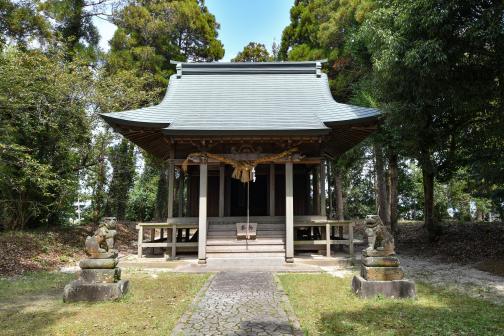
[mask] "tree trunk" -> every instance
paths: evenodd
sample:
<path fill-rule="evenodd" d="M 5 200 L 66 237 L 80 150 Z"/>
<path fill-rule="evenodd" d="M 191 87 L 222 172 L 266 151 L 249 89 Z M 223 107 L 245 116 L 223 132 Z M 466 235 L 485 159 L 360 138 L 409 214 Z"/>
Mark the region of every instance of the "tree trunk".
<path fill-rule="evenodd" d="M 428 232 L 429 238 L 431 241 L 435 241 L 439 235 L 439 228 L 437 225 L 434 214 L 434 173 L 430 170 L 422 168 L 423 181 L 424 197 L 424 224 Z"/>
<path fill-rule="evenodd" d="M 377 201 L 378 213 L 382 221 L 386 226 L 390 226 L 390 219 L 389 206 L 388 202 L 386 181 L 385 174 L 385 162 L 382 148 L 378 144 L 374 143 L 375 162 L 376 186 Z"/>
<path fill-rule="evenodd" d="M 388 177 L 389 181 L 388 194 L 390 220 L 391 230 L 393 234 L 397 233 L 398 227 L 397 228 L 398 214 L 398 208 L 397 210 L 398 202 L 398 189 L 397 191 L 398 183 L 398 155 L 394 153 L 390 153 L 388 156 Z"/>
<path fill-rule="evenodd" d="M 343 198 L 342 183 L 341 172 L 339 168 L 335 166 L 333 180 L 334 178 L 334 191 L 336 206 L 335 213 L 336 211 L 336 219 L 339 220 L 344 220 L 344 205 Z"/>

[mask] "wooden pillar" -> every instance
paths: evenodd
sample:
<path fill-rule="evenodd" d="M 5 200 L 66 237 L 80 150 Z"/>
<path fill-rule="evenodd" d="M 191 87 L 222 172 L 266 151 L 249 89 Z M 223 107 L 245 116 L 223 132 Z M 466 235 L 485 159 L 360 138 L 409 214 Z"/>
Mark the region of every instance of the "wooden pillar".
<path fill-rule="evenodd" d="M 319 191 L 320 189 L 320 215 L 322 216 L 326 216 L 326 166 L 325 161 L 321 161 L 320 168 L 320 177 L 319 182 L 320 186 Z"/>
<path fill-rule="evenodd" d="M 349 253 L 353 260 L 354 254 L 354 243 L 353 241 L 354 237 L 353 228 L 354 224 L 352 221 L 349 225 L 349 238 L 348 236 L 349 242 Z"/>
<path fill-rule="evenodd" d="M 229 174 L 225 174 L 225 195 L 227 195 L 228 196 L 224 198 L 225 206 L 225 210 L 224 212 L 225 216 L 231 216 L 231 196 L 232 198 L 231 191 L 231 174 L 227 173 Z"/>
<path fill-rule="evenodd" d="M 178 217 L 183 217 L 184 203 L 184 188 L 185 176 L 181 170 L 179 172 L 179 181 L 178 200 Z"/>
<path fill-rule="evenodd" d="M 327 257 L 331 257 L 331 250 L 330 246 L 331 236 L 331 231 L 330 224 L 326 223 L 325 233 L 326 243 L 326 255 Z"/>
<path fill-rule="evenodd" d="M 327 171 L 328 191 L 328 195 L 329 211 L 328 218 L 331 219 L 333 218 L 333 202 L 331 186 L 332 184 L 332 165 L 331 161 L 327 161 Z M 332 229 L 333 233 L 334 231 L 334 226 Z"/>
<path fill-rule="evenodd" d="M 224 217 L 225 196 L 225 167 L 226 166 L 222 165 L 219 168 L 219 217 Z"/>
<path fill-rule="evenodd" d="M 313 179 L 312 181 L 313 185 L 313 214 L 315 215 L 319 215 L 320 205 L 320 195 L 319 170 L 320 166 L 316 166 L 312 169 Z"/>
<path fill-rule="evenodd" d="M 275 216 L 275 164 L 270 164 L 269 175 L 269 215 L 271 216 Z"/>
<path fill-rule="evenodd" d="M 208 167 L 207 163 L 206 158 L 201 158 L 200 167 L 199 199 L 199 205 L 198 246 L 198 263 L 202 264 L 206 264 L 206 246 L 207 224 L 207 177 Z"/>
<path fill-rule="evenodd" d="M 176 251 L 177 233 L 176 224 L 172 224 L 172 234 L 171 239 L 172 244 L 171 249 L 171 259 L 175 259 L 176 257 Z"/>
<path fill-rule="evenodd" d="M 294 253 L 294 241 L 293 237 L 294 225 L 294 220 L 293 197 L 293 162 L 286 162 L 285 167 L 285 181 L 286 203 L 285 211 L 286 225 L 286 262 L 293 263 Z"/>
<path fill-rule="evenodd" d="M 170 152 L 170 159 L 168 167 L 168 207 L 167 205 L 168 218 L 172 218 L 173 216 L 174 191 L 175 187 L 174 186 L 174 165 L 173 161 L 174 157 L 174 149 L 172 148 Z"/>
<path fill-rule="evenodd" d="M 143 230 L 143 226 L 139 226 L 138 233 L 138 243 L 137 241 L 138 247 L 138 258 L 142 258 L 143 251 L 142 250 L 143 236 L 144 232 Z"/>

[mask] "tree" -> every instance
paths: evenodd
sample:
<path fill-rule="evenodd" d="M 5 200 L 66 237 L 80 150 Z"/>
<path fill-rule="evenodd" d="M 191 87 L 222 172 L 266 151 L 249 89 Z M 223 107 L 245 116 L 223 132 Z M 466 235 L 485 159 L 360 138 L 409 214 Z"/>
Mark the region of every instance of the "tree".
<path fill-rule="evenodd" d="M 0 143 L 2 147 L 2 163 L 0 163 L 0 197 L 2 205 L 12 210 L 4 211 L 2 221 L 6 223 L 12 223 L 12 228 L 22 228 L 26 225 L 55 224 L 61 223 L 73 209 L 73 204 L 78 188 L 78 172 L 85 163 L 87 150 L 90 139 L 90 120 L 86 112 L 90 101 L 90 84 L 93 80 L 91 72 L 77 61 L 69 63 L 65 62 L 62 54 L 56 51 L 50 51 L 46 54 L 39 51 L 21 52 L 15 48 L 0 54 L 0 116 L 1 122 Z"/>
<path fill-rule="evenodd" d="M 360 78 L 370 71 L 370 65 L 360 59 L 355 59 L 348 46 L 352 39 L 353 32 L 357 30 L 367 16 L 374 8 L 375 1 L 369 0 L 358 0 L 354 1 L 336 0 L 329 1 L 323 0 L 297 0 L 290 13 L 291 23 L 283 30 L 281 45 L 279 51 L 279 57 L 284 60 L 297 61 L 309 60 L 328 59 L 326 67 L 332 94 L 339 102 L 347 102 L 356 94 L 352 85 L 358 82 Z"/>
<path fill-rule="evenodd" d="M 269 53 L 264 44 L 254 42 L 250 42 L 247 46 L 244 47 L 242 51 L 238 53 L 236 57 L 231 60 L 231 62 L 265 62 L 273 60 Z"/>
<path fill-rule="evenodd" d="M 149 76 L 149 80 L 145 82 L 142 91 L 147 92 L 156 92 L 159 96 L 151 101 L 144 99 L 142 106 L 158 101 L 167 86 L 169 76 L 174 73 L 174 66 L 170 64 L 170 60 L 185 61 L 215 61 L 221 59 L 224 55 L 224 48 L 218 37 L 219 25 L 202 1 L 192 0 L 176 0 L 160 1 L 138 0 L 129 3 L 114 15 L 113 21 L 118 27 L 111 41 L 111 50 L 107 56 L 105 69 L 110 75 L 126 71 L 137 76 Z M 156 215 L 165 218 L 167 213 L 167 206 L 166 197 L 168 188 L 166 179 L 167 165 L 153 160 L 146 160 L 146 164 L 157 171 L 159 175 L 156 205 Z M 117 111 L 125 109 L 118 106 Z"/>
<path fill-rule="evenodd" d="M 20 49 L 26 49 L 30 42 L 37 40 L 41 44 L 50 36 L 50 26 L 46 19 L 41 15 L 38 12 L 34 2 L 24 1 L 0 0 L 0 49 L 9 44 L 14 44 Z"/>
<path fill-rule="evenodd" d="M 136 162 L 134 145 L 124 138 L 121 142 L 113 146 L 109 150 L 109 158 L 113 171 L 112 178 L 110 184 L 106 208 L 105 213 L 109 216 L 113 216 L 120 220 L 125 219 L 128 200 L 129 198 L 129 192 L 133 184 L 135 173 L 135 164 Z"/>
<path fill-rule="evenodd" d="M 482 111 L 494 110 L 493 104 L 501 92 L 498 79 L 502 77 L 502 38 L 504 33 L 502 15 L 504 4 L 500 1 L 437 1 L 391 0 L 382 2 L 380 8 L 370 14 L 360 31 L 372 56 L 374 84 L 377 89 L 378 97 L 386 114 L 386 121 L 398 134 L 403 150 L 417 160 L 422 170 L 424 199 L 424 223 L 432 240 L 437 237 L 439 229 L 434 209 L 434 185 L 437 178 L 447 180 L 460 164 L 459 148 L 468 127 Z"/>
<path fill-rule="evenodd" d="M 81 57 L 85 56 L 92 61 L 96 61 L 97 57 L 98 45 L 100 37 L 98 30 L 93 23 L 93 18 L 98 17 L 104 19 L 104 16 L 108 18 L 107 8 L 112 0 L 49 0 L 40 2 L 40 7 L 43 11 L 54 23 L 54 32 L 56 39 L 62 43 L 65 49 L 66 57 L 71 60 L 76 54 L 80 54 Z"/>
<path fill-rule="evenodd" d="M 91 198 L 92 202 L 90 218 L 96 224 L 105 214 L 114 215 L 121 219 L 125 218 L 125 214 L 129 198 L 128 194 L 135 174 L 134 145 L 124 139 L 120 141 L 118 135 L 112 135 L 108 127 L 103 128 L 103 122 L 98 118 L 97 113 L 103 113 L 134 109 L 152 103 L 158 99 L 160 88 L 149 89 L 149 83 L 153 82 L 153 76 L 148 73 L 139 76 L 135 70 L 119 70 L 111 74 L 106 67 L 98 70 L 98 77 L 95 88 L 95 94 L 93 98 L 95 111 L 93 127 L 95 131 L 94 141 L 89 155 L 94 163 L 87 168 L 87 183 L 92 191 Z M 109 175 L 107 161 L 111 163 L 112 169 L 112 179 L 107 193 L 107 182 Z M 119 145 L 112 146 L 113 141 L 119 142 Z"/>
<path fill-rule="evenodd" d="M 127 219 L 135 221 L 150 221 L 155 218 L 156 196 L 159 177 L 159 172 L 150 165 L 146 165 L 143 171 L 135 181 L 128 204 L 127 215 Z"/>
<path fill-rule="evenodd" d="M 157 1 L 139 0 L 130 3 L 114 15 L 113 21 L 118 27 L 111 41 L 111 50 L 106 64 L 111 73 L 118 70 L 133 69 L 142 73 L 149 73 L 155 76 L 155 81 L 151 85 L 165 89 L 169 75 L 173 73 L 174 67 L 170 64 L 170 60 L 187 61 L 216 61 L 224 57 L 224 48 L 218 37 L 219 25 L 202 1 L 192 0 L 181 0 Z"/>

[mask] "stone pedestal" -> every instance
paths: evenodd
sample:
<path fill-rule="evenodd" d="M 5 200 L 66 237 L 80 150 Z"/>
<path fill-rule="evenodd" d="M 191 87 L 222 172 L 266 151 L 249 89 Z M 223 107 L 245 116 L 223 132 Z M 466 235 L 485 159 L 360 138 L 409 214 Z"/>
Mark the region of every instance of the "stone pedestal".
<path fill-rule="evenodd" d="M 414 281 L 404 279 L 404 272 L 400 266 L 398 258 L 394 255 L 387 255 L 385 252 L 377 250 L 369 251 L 364 250 L 362 258 L 361 272 L 360 276 L 355 276 L 352 281 L 352 290 L 361 297 L 368 298 L 380 295 L 387 297 L 404 298 L 415 297 L 416 293 Z"/>
<path fill-rule="evenodd" d="M 121 280 L 111 283 L 105 283 L 85 282 L 81 279 L 78 279 L 65 286 L 64 290 L 63 301 L 66 302 L 77 302 L 82 301 L 93 302 L 113 300 L 119 299 L 127 292 L 129 284 L 129 280 Z"/>
<path fill-rule="evenodd" d="M 404 279 L 400 280 L 384 281 L 377 281 L 367 280 L 360 276 L 354 276 L 352 283 L 352 289 L 359 297 L 366 298 L 371 298 L 380 295 L 385 297 L 402 298 L 412 298 L 416 296 L 415 284 L 413 281 Z"/>
<path fill-rule="evenodd" d="M 83 301 L 92 302 L 114 300 L 121 298 L 127 292 L 129 283 L 127 280 L 121 280 L 121 269 L 117 267 L 117 259 L 113 258 L 90 258 L 81 261 L 79 264 L 81 270 L 78 275 L 78 279 L 65 286 L 63 297 L 63 302 L 74 302 Z"/>

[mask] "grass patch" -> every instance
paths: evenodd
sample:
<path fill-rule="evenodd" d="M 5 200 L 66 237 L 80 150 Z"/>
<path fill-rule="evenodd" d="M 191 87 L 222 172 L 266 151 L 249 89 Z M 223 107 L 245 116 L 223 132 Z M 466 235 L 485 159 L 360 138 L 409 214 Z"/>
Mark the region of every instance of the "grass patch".
<path fill-rule="evenodd" d="M 455 292 L 440 289 L 417 282 L 417 299 L 396 300 L 379 298 L 365 300 L 357 298 L 350 290 L 351 277 L 338 278 L 325 274 L 283 274 L 279 277 L 305 333 L 309 335 L 406 335 L 434 335 L 504 335 L 504 306 L 500 306 Z"/>
<path fill-rule="evenodd" d="M 162 273 L 156 274 L 124 272 L 123 279 L 130 279 L 130 292 L 118 302 L 63 304 L 62 299 L 62 291 L 65 284 L 70 280 L 67 275 L 59 273 L 35 273 L 13 280 L 0 280 L 0 335 L 149 335 L 168 335 L 173 328 L 209 275 L 205 274 L 184 274 Z"/>
<path fill-rule="evenodd" d="M 48 294 L 52 292 L 61 290 L 66 284 L 75 278 L 75 274 L 67 274 L 52 272 L 32 272 L 19 277 L 0 279 L 0 302 L 5 302 L 13 298 L 21 296 L 29 295 Z"/>

